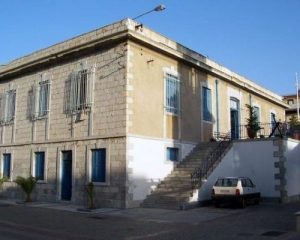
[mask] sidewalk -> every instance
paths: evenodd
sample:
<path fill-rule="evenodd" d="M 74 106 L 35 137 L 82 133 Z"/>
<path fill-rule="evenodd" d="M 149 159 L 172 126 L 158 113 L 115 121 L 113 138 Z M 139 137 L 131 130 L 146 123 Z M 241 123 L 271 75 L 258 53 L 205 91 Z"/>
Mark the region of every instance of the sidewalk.
<path fill-rule="evenodd" d="M 107 208 L 101 208 L 90 210 L 81 205 L 77 205 L 69 203 L 59 202 L 41 202 L 37 201 L 29 202 L 24 202 L 8 199 L 5 200 L 1 199 L 0 202 L 0 206 L 4 204 L 7 205 L 22 205 L 28 207 L 44 208 L 58 210 L 71 212 L 84 213 L 106 213 L 114 211 L 119 211 L 119 209 Z"/>
<path fill-rule="evenodd" d="M 187 210 L 186 211 L 180 210 L 157 209 L 153 208 L 137 208 L 123 209 L 105 208 L 101 208 L 90 210 L 80 205 L 76 205 L 74 204 L 61 202 L 57 203 L 45 202 L 34 202 L 26 203 L 14 200 L 6 199 L 8 200 L 0 200 L 0 206 L 4 204 L 12 205 L 16 205 L 37 208 L 42 208 L 87 214 L 91 214 L 95 215 L 103 214 L 118 217 L 125 218 L 129 218 L 137 220 L 171 223 L 183 223 L 198 224 L 202 222 L 210 221 L 215 219 L 232 215 L 237 214 L 246 210 L 242 209 L 219 209 L 212 207 L 203 207 Z"/>

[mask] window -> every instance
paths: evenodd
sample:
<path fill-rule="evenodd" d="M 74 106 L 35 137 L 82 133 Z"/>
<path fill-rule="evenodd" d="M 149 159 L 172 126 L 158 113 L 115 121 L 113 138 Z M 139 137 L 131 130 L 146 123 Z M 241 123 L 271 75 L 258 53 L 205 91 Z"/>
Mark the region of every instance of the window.
<path fill-rule="evenodd" d="M 44 176 L 45 170 L 45 153 L 43 152 L 35 152 L 35 163 L 34 176 L 36 179 L 37 180 L 45 180 L 45 174 Z"/>
<path fill-rule="evenodd" d="M 270 116 L 271 118 L 271 124 L 273 130 L 276 126 L 276 117 L 275 113 L 271 112 Z"/>
<path fill-rule="evenodd" d="M 66 110 L 67 113 L 77 113 L 82 111 L 87 110 L 91 107 L 92 103 L 92 91 L 93 87 L 94 77 L 95 68 L 94 67 L 90 69 L 85 68 L 78 71 L 75 71 L 71 74 L 69 82 L 67 85 L 67 89 Z"/>
<path fill-rule="evenodd" d="M 32 86 L 31 90 L 29 92 L 28 111 L 29 117 L 33 120 L 46 117 L 49 111 L 49 106 L 50 86 L 50 81 L 46 74 L 41 74 L 41 80 L 38 85 Z"/>
<path fill-rule="evenodd" d="M 5 154 L 3 154 L 3 163 L 2 176 L 5 178 L 10 179 L 11 175 L 11 154 L 9 153 Z"/>
<path fill-rule="evenodd" d="M 288 105 L 290 105 L 294 104 L 294 100 L 292 99 L 288 99 L 287 101 Z"/>
<path fill-rule="evenodd" d="M 166 111 L 170 113 L 177 114 L 179 113 L 179 100 L 180 102 L 179 93 L 179 80 L 177 76 L 167 73 L 165 77 L 166 89 L 166 97 L 165 102 L 166 106 Z"/>
<path fill-rule="evenodd" d="M 202 87 L 202 92 L 203 100 L 202 98 L 203 103 L 202 108 L 203 106 L 203 120 L 207 121 L 211 121 L 212 119 L 212 114 L 211 107 L 212 109 L 211 102 L 211 91 L 210 89 L 206 87 Z"/>
<path fill-rule="evenodd" d="M 253 182 L 249 179 L 246 179 L 247 185 L 247 187 L 249 187 L 253 188 L 254 186 Z"/>
<path fill-rule="evenodd" d="M 257 121 L 259 124 L 260 120 L 260 108 L 256 106 L 254 106 L 253 109 L 253 111 L 255 115 L 257 117 Z"/>
<path fill-rule="evenodd" d="M 106 149 L 92 149 L 92 153 L 91 170 L 91 181 L 94 182 L 106 182 Z"/>
<path fill-rule="evenodd" d="M 177 148 L 167 147 L 167 160 L 173 161 L 177 161 L 179 160 L 178 156 L 179 158 L 179 149 Z"/>
<path fill-rule="evenodd" d="M 16 94 L 16 90 L 10 90 L 0 95 L 0 101 L 1 113 L 0 111 L 1 116 L 0 116 L 2 125 L 3 124 L 10 124 L 14 120 L 15 114 L 15 110 Z"/>
<path fill-rule="evenodd" d="M 47 114 L 49 110 L 49 100 L 50 82 L 48 81 L 44 81 L 39 83 L 39 94 L 38 111 L 38 115 L 39 117 L 43 117 L 43 116 L 47 115 Z"/>

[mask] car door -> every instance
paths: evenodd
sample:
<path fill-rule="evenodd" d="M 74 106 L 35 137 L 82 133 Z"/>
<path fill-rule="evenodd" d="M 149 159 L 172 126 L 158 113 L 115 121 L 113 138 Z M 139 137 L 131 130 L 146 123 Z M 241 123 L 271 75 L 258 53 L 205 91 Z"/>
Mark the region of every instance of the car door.
<path fill-rule="evenodd" d="M 247 182 L 245 178 L 243 178 L 241 179 L 242 191 L 243 196 L 244 195 L 248 195 L 248 191 Z"/>

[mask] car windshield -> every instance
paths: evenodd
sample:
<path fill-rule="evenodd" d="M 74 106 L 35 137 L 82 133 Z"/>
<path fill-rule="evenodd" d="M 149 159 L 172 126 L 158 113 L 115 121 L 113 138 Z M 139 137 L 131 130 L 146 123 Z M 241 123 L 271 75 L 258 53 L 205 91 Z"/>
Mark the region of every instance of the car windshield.
<path fill-rule="evenodd" d="M 230 187 L 236 187 L 238 182 L 238 179 L 234 178 L 220 178 L 220 180 L 219 178 L 215 184 L 215 186 Z"/>

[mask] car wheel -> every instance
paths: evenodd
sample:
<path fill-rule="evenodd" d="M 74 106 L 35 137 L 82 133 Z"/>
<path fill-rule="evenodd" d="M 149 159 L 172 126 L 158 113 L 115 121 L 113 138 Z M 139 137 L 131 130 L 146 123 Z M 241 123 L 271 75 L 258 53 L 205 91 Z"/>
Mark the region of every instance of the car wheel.
<path fill-rule="evenodd" d="M 217 209 L 218 208 L 220 207 L 220 203 L 219 202 L 215 202 L 214 205 Z"/>
<path fill-rule="evenodd" d="M 246 199 L 245 198 L 241 198 L 240 202 L 240 206 L 241 208 L 245 208 L 246 206 Z"/>

